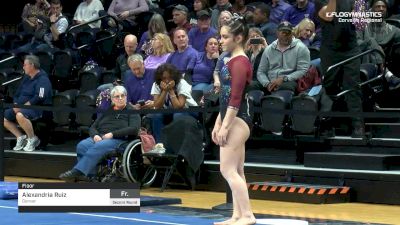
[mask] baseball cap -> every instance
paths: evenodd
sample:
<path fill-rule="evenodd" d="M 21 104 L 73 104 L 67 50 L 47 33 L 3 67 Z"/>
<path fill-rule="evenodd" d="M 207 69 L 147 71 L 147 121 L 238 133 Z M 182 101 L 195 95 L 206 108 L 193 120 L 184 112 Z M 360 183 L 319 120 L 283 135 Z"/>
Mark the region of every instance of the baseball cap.
<path fill-rule="evenodd" d="M 293 26 L 290 22 L 286 21 L 282 21 L 284 22 L 281 22 L 278 26 L 277 30 L 280 31 L 288 31 L 292 32 L 293 30 Z"/>
<path fill-rule="evenodd" d="M 210 15 L 209 12 L 206 10 L 199 10 L 201 11 L 197 12 L 197 17 L 198 19 L 202 17 L 208 17 L 209 19 Z"/>
<path fill-rule="evenodd" d="M 186 14 L 190 13 L 189 12 L 188 8 L 186 6 L 179 4 L 175 6 L 174 9 L 175 10 L 181 11 Z"/>

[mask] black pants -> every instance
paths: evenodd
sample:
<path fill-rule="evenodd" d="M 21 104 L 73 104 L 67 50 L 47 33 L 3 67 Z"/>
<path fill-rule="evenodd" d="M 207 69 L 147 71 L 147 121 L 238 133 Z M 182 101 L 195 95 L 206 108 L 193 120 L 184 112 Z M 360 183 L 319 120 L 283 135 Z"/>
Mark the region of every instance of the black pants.
<path fill-rule="evenodd" d="M 326 72 L 329 67 L 350 57 L 356 55 L 358 51 L 351 54 L 347 53 L 341 53 L 329 51 L 324 52 L 321 48 L 321 65 L 324 76 L 323 82 L 323 86 L 324 86 L 328 95 L 333 95 L 337 94 L 342 91 L 354 88 L 356 85 L 360 83 L 360 59 L 353 60 L 348 63 L 334 69 L 327 73 Z M 357 90 L 348 93 L 344 96 L 347 107 L 349 112 L 363 112 L 362 108 L 361 91 Z M 362 119 L 357 117 L 352 117 L 353 126 L 362 122 Z"/>

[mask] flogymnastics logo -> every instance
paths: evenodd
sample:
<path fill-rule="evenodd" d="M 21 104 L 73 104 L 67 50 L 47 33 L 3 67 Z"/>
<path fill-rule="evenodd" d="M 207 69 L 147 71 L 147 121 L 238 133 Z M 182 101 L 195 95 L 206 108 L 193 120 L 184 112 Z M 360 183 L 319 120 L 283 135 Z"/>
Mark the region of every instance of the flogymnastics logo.
<path fill-rule="evenodd" d="M 334 17 L 338 18 L 338 22 L 344 23 L 342 22 L 359 23 L 366 23 L 379 22 L 383 22 L 383 16 L 382 12 L 373 12 L 369 11 L 363 12 L 357 12 L 351 11 L 353 12 L 330 12 L 326 13 L 327 18 L 328 17 Z"/>

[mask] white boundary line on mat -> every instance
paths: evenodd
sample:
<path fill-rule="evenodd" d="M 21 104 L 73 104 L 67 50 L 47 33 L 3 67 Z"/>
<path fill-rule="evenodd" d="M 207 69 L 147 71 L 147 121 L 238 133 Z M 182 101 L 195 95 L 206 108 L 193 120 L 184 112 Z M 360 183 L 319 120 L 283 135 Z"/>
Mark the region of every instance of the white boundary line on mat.
<path fill-rule="evenodd" d="M 186 224 L 175 223 L 169 222 L 157 221 L 147 220 L 134 218 L 120 217 L 114 216 L 102 215 L 96 214 L 78 213 L 68 213 L 71 214 L 85 216 L 97 217 L 104 218 L 116 219 L 123 220 L 138 221 L 143 222 L 154 223 L 161 224 L 178 225 L 188 225 Z"/>
<path fill-rule="evenodd" d="M 84 216 L 89 216 L 93 217 L 106 218 L 112 219 L 125 220 L 143 222 L 159 224 L 178 225 L 186 225 L 188 224 L 174 223 L 170 222 L 156 221 L 140 219 L 134 218 L 122 217 L 103 215 L 97 214 L 79 213 L 67 213 L 70 214 Z M 18 207 L 2 206 L 0 206 L 0 208 L 13 209 L 18 209 Z"/>
<path fill-rule="evenodd" d="M 14 209 L 19 209 L 16 207 L 4 206 L 0 206 L 0 208 Z"/>

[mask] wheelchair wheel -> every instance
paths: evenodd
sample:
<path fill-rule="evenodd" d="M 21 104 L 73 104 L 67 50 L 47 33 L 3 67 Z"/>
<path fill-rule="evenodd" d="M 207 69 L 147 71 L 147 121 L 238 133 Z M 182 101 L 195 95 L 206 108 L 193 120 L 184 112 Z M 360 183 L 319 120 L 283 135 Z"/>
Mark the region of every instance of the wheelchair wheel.
<path fill-rule="evenodd" d="M 98 166 L 97 178 L 96 179 L 101 182 L 109 182 L 124 181 L 126 180 L 124 175 L 122 162 L 123 156 L 123 154 L 118 152 L 114 155 L 110 157 L 105 158 Z"/>
<path fill-rule="evenodd" d="M 157 170 L 144 163 L 144 157 L 142 156 L 141 145 L 140 140 L 136 140 L 129 143 L 124 152 L 122 163 L 123 172 L 125 177 L 129 181 L 135 183 L 139 183 L 143 187 L 147 187 L 151 185 L 154 181 L 157 175 Z"/>

